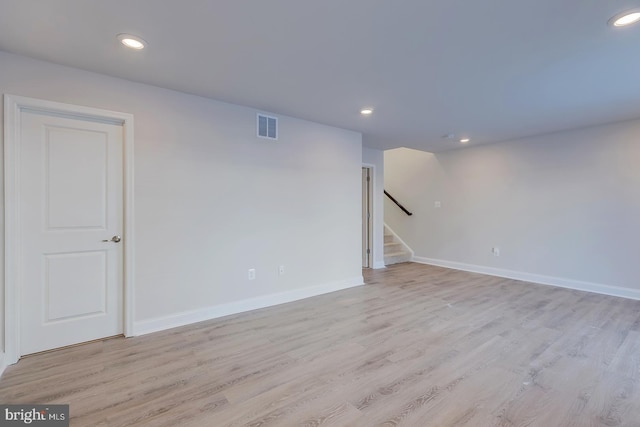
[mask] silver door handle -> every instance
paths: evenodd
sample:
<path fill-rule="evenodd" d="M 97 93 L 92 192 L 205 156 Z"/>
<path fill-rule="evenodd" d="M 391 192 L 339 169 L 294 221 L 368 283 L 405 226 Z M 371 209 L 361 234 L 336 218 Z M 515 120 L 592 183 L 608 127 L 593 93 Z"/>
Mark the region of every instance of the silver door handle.
<path fill-rule="evenodd" d="M 121 241 L 121 237 L 117 235 L 115 235 L 109 240 L 102 240 L 102 242 L 113 242 L 117 243 Z"/>

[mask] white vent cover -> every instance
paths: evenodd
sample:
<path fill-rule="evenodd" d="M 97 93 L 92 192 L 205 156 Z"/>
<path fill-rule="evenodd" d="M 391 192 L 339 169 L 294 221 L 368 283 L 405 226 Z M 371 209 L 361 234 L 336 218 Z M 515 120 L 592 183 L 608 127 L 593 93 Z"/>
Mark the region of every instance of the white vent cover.
<path fill-rule="evenodd" d="M 257 135 L 258 137 L 276 140 L 278 139 L 277 121 L 276 117 L 267 116 L 262 114 L 257 114 Z"/>

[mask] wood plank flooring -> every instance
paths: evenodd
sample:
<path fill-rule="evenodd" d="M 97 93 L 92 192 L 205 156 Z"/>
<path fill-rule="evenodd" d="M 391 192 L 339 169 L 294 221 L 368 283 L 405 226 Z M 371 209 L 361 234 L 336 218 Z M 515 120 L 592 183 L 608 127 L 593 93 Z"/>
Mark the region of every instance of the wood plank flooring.
<path fill-rule="evenodd" d="M 365 270 L 366 286 L 132 339 L 112 339 L 28 357 L 7 369 L 0 381 L 0 403 L 69 403 L 72 426 L 475 426 L 577 426 L 640 426 L 640 302 L 415 264 L 396 264 L 384 270 Z"/>

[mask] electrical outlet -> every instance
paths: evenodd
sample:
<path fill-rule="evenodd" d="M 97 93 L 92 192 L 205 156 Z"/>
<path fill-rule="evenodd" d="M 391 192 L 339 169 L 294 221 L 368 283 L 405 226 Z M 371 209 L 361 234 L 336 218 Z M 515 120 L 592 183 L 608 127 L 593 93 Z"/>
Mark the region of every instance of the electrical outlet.
<path fill-rule="evenodd" d="M 493 247 L 492 250 L 493 255 L 497 257 L 501 256 L 500 255 L 500 248 L 498 247 Z"/>
<path fill-rule="evenodd" d="M 434 203 L 434 207 L 437 208 L 441 208 L 441 201 L 435 201 Z"/>
<path fill-rule="evenodd" d="M 285 272 L 285 267 L 282 265 L 280 265 L 278 271 L 279 275 L 283 275 Z"/>
<path fill-rule="evenodd" d="M 256 278 L 256 270 L 253 268 L 248 270 L 248 280 L 255 280 Z"/>

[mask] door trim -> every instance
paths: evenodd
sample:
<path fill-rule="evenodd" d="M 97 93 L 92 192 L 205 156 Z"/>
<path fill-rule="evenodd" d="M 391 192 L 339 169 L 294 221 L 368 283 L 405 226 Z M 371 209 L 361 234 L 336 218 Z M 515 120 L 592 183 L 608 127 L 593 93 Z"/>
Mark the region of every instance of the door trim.
<path fill-rule="evenodd" d="M 19 183 L 19 161 L 21 137 L 20 131 L 21 115 L 22 111 L 41 112 L 76 119 L 115 124 L 123 127 L 123 189 L 124 201 L 123 215 L 124 219 L 123 260 L 123 290 L 124 336 L 133 336 L 134 303 L 133 299 L 134 279 L 134 168 L 133 156 L 134 152 L 133 118 L 132 114 L 61 103 L 19 96 L 4 94 L 4 178 L 5 226 L 4 265 L 5 269 L 4 282 L 4 341 L 5 361 L 6 365 L 16 363 L 20 357 L 20 315 L 21 305 L 19 255 L 21 246 L 19 201 L 21 197 Z"/>

